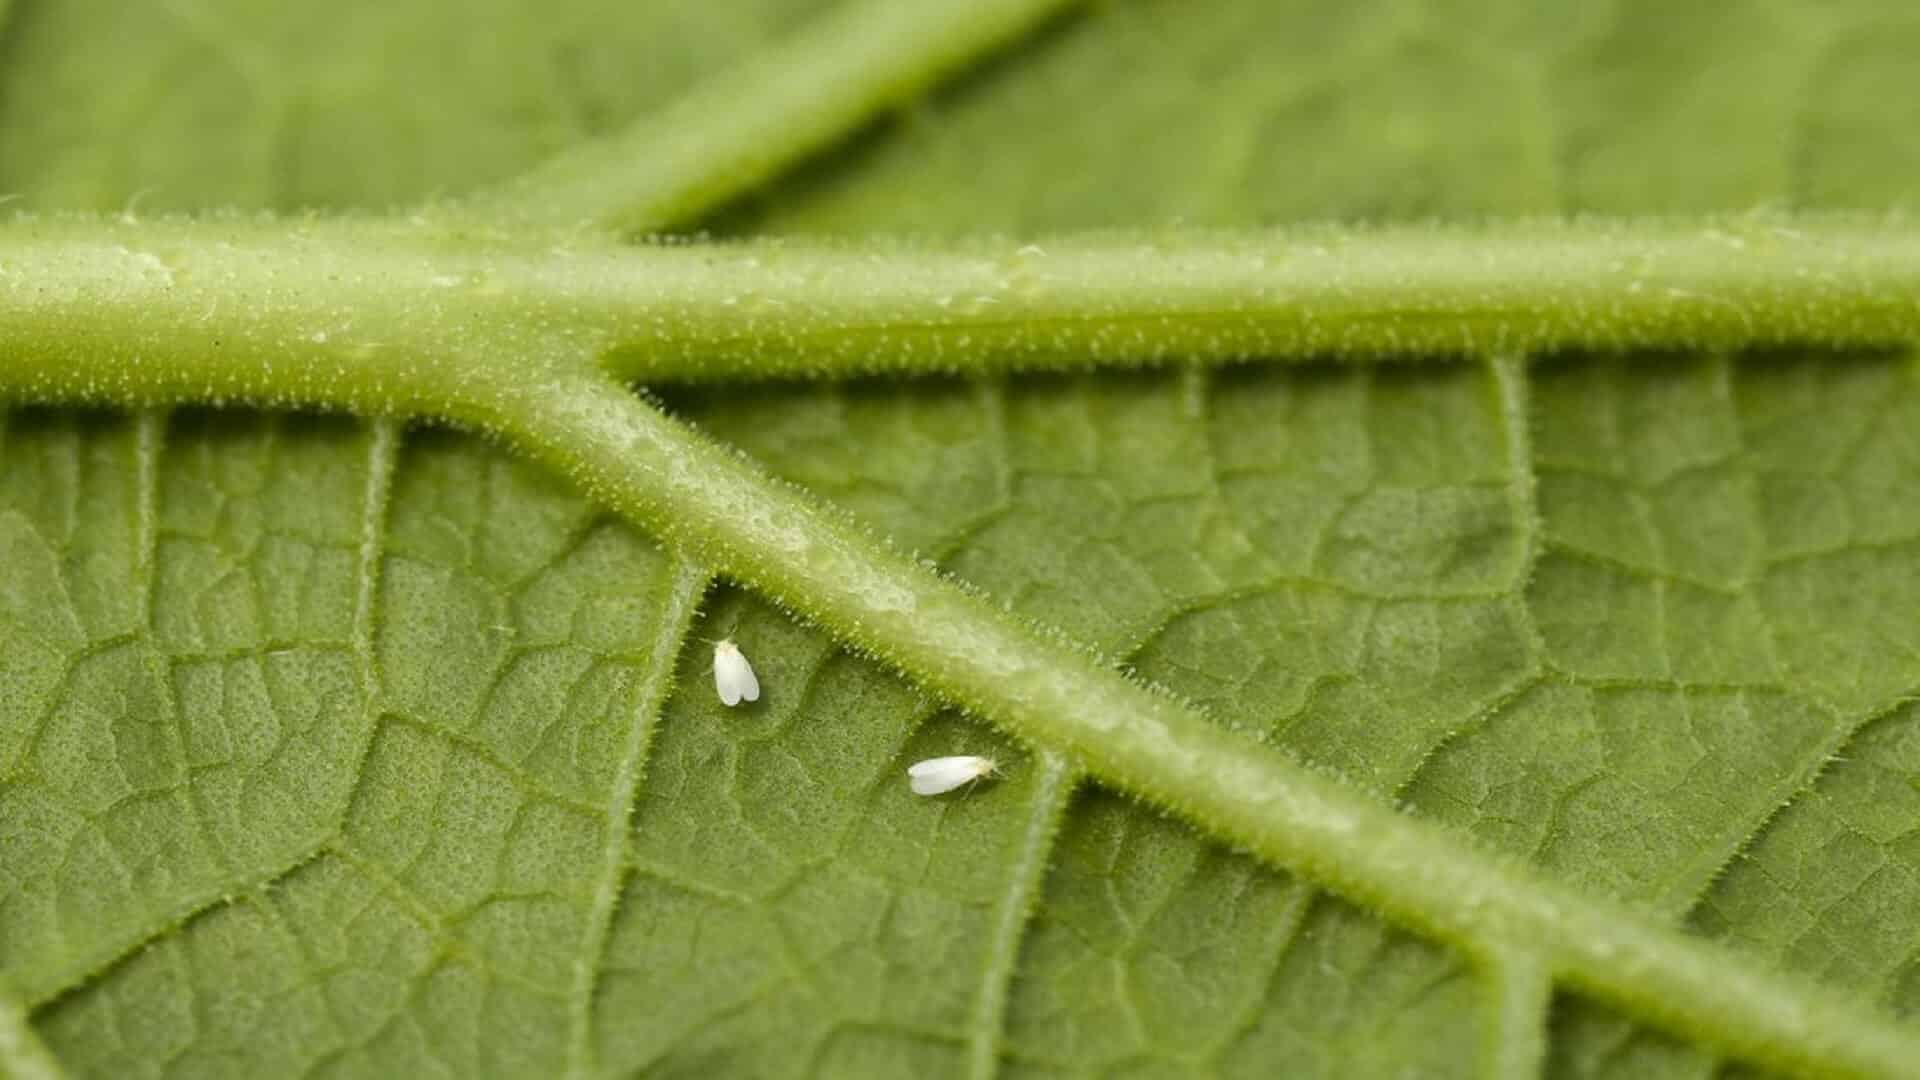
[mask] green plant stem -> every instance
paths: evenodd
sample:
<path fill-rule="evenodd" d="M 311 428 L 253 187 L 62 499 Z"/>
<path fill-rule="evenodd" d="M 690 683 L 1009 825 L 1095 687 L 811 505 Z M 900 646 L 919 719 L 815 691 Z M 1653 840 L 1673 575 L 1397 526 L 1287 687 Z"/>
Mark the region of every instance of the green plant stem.
<path fill-rule="evenodd" d="M 130 311 L 104 323 L 88 347 L 35 345 L 63 340 L 28 319 L 0 318 L 0 392 L 40 400 L 208 400 L 245 388 L 285 404 L 361 406 L 382 400 L 495 430 L 698 561 L 752 584 L 853 646 L 881 657 L 932 689 L 1030 741 L 1081 761 L 1093 776 L 1173 809 L 1215 833 L 1409 925 L 1469 951 L 1488 942 L 1525 943 L 1545 969 L 1644 1019 L 1753 1060 L 1789 1070 L 1894 1076 L 1920 1058 L 1920 1036 L 1659 924 L 1544 881 L 1517 861 L 1480 852 L 1461 836 L 1404 816 L 1351 789 L 1213 725 L 1189 707 L 1128 681 L 1105 662 L 925 568 L 717 444 L 660 414 L 583 363 L 498 352 L 404 359 L 382 349 L 336 356 L 324 371 L 303 373 L 252 336 L 202 322 L 199 354 L 183 346 L 130 363 L 141 342 L 169 342 L 186 327 L 140 334 Z"/>
<path fill-rule="evenodd" d="M 964 372 L 1347 356 L 1413 356 L 1623 347 L 1730 348 L 1801 343 L 1831 348 L 1882 347 L 1920 342 L 1920 226 L 1858 217 L 1791 221 L 1518 223 L 1472 229 L 1311 230 L 1235 235 L 1070 239 L 1037 249 L 1005 243 L 959 251 L 776 245 L 624 246 L 594 235 L 373 221 L 19 221 L 0 229 L 0 347 L 31 353 L 14 374 L 70 383 L 62 354 L 79 350 L 150 366 L 197 395 L 275 399 L 295 383 L 330 382 L 357 407 L 433 411 L 445 394 L 406 401 L 393 369 L 481 351 L 538 358 L 593 353 L 616 375 L 655 383 L 788 376 L 837 378 L 875 372 Z"/>
<path fill-rule="evenodd" d="M 685 96 L 618 133 L 581 144 L 501 186 L 474 196 L 465 206 L 482 214 L 550 225 L 590 224 L 630 231 L 679 226 L 731 198 L 751 190 L 798 159 L 823 148 L 889 108 L 901 106 L 987 52 L 1017 39 L 1077 0 L 860 0 L 837 7 L 788 39 L 704 80 Z"/>

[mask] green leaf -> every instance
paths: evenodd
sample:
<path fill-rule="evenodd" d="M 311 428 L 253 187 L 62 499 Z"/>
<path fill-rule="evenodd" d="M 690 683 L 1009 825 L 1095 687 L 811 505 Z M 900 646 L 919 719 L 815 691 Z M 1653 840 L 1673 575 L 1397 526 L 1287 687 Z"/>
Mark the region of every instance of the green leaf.
<path fill-rule="evenodd" d="M 1550 1063 L 1561 1073 L 1697 1074 L 1721 1032 L 1672 1039 L 1551 987 L 1520 939 L 1473 958 L 1351 905 L 1014 745 L 753 594 L 705 578 L 547 472 L 471 437 L 385 422 L 227 411 L 104 413 L 17 409 L 0 444 L 0 840 L 0 970 L 46 1046 L 73 1072 L 867 1074 L 1472 1073 Z M 982 590 L 1362 792 L 1528 860 L 1620 919 L 1665 919 L 1740 954 L 1857 996 L 1848 1022 L 1920 1009 L 1911 831 L 1920 800 L 1914 717 L 1915 394 L 1910 356 L 1797 351 L 1390 368 L 1255 369 L 664 390 L 674 411 Z M 947 231 L 1579 210 L 1740 210 L 1757 203 L 1874 208 L 1911 198 L 1919 128 L 1899 87 L 1920 29 L 1904 11 L 1744 6 L 1708 16 L 1634 8 L 1563 21 L 1520 6 L 1296 14 L 1251 3 L 1201 15 L 1166 5 L 1103 6 L 719 222 L 724 228 Z M 32 5 L 9 30 L 4 163 L 36 205 L 116 208 L 148 186 L 159 205 L 379 205 L 503 178 L 569 137 L 671 97 L 697 55 L 743 55 L 784 23 L 680 17 L 685 37 L 548 10 L 519 35 L 467 13 L 370 15 L 354 35 L 317 34 L 282 13 L 175 8 L 127 58 L 102 50 L 83 9 Z M 936 752 L 994 752 L 1007 779 L 946 801 L 910 797 L 903 765 Z M 768 691 L 757 707 L 725 710 L 710 691 L 704 637 L 741 640 Z M 457 65 L 379 61 L 398 39 L 379 19 L 401 19 Z M 1674 1023 L 1685 1003 L 1653 1000 L 1641 1012 Z M 592 95 L 564 89 L 581 69 L 602 73 Z"/>

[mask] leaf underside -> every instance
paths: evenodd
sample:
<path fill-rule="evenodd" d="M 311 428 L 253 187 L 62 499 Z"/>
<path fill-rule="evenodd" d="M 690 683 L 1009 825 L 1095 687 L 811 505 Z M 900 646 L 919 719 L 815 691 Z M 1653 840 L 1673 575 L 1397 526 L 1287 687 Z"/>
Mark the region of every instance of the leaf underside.
<path fill-rule="evenodd" d="M 1536 1002 L 1435 946 L 1009 744 L 746 592 L 705 580 L 547 474 L 469 436 L 346 418 L 187 409 L 164 415 L 16 408 L 0 434 L 0 964 L 48 1048 L 75 1074 L 376 1074 L 959 1075 L 986 1062 L 1004 1075 L 1483 1075 L 1544 1026 L 1556 1075 L 1696 1076 L 1723 1063 L 1568 994 Z M 1240 731 L 1603 894 L 1909 1017 L 1920 1009 L 1920 720 L 1906 704 L 1920 674 L 1920 395 L 1909 354 L 1539 357 L 1519 412 L 1481 363 L 759 385 L 661 391 L 670 409 L 989 593 L 1130 665 Z M 718 232 L 941 232 L 1533 213 L 1892 207 L 1920 196 L 1920 105 L 1906 92 L 1920 21 L 1902 5 L 1611 5 L 1558 14 L 1535 4 L 1279 5 L 1112 4 L 1050 29 L 957 87 L 713 219 Z M 30 5 L 12 16 L 0 69 L 0 185 L 38 207 L 380 207 L 491 181 L 669 99 L 694 76 L 763 45 L 820 5 L 613 15 L 590 3 L 501 12 L 372 3 L 320 17 L 237 3 L 165 5 L 102 38 L 89 5 Z M 997 755 L 1006 778 L 945 801 L 910 796 L 905 763 L 959 752 Z M 741 641 L 766 691 L 757 706 L 727 710 L 713 696 L 706 639 Z"/>

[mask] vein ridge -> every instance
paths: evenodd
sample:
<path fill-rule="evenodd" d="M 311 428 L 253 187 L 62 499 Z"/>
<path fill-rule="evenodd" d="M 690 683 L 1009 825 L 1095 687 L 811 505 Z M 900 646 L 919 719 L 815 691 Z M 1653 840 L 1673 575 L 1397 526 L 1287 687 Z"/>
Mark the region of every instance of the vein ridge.
<path fill-rule="evenodd" d="M 1043 749 L 1036 754 L 1037 770 L 1028 814 L 1021 832 L 1020 849 L 1007 887 L 998 898 L 985 965 L 967 1029 L 968 1075 L 974 1080 L 990 1080 L 998 1074 L 1000 1046 L 1004 1033 L 1010 987 L 1027 927 L 1031 924 L 1052 847 L 1078 779 L 1078 773 L 1062 755 Z"/>
<path fill-rule="evenodd" d="M 568 1077 L 585 1077 L 593 1071 L 592 1006 L 606 942 L 626 874 L 632 832 L 631 813 L 660 712 L 673 684 L 675 665 L 711 575 L 679 554 L 672 554 L 658 631 L 635 697 L 633 716 L 605 812 L 602 855 L 586 928 L 572 964 L 572 985 L 567 1008 L 569 1023 L 566 1070 Z"/>
<path fill-rule="evenodd" d="M 1535 955 L 1520 949 L 1499 948 L 1480 959 L 1481 974 L 1491 998 L 1488 1009 L 1487 1074 L 1494 1080 L 1532 1080 L 1543 1075 L 1549 1038 L 1548 1024 L 1554 988 L 1550 970 Z"/>

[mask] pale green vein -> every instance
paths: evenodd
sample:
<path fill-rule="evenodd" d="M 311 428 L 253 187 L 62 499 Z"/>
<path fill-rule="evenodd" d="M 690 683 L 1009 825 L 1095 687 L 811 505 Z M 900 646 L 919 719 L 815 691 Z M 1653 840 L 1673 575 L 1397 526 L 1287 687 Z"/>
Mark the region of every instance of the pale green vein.
<path fill-rule="evenodd" d="M 375 644 L 379 583 L 387 529 L 388 505 L 403 429 L 399 421 L 380 417 L 370 424 L 361 511 L 361 532 L 357 555 L 356 590 L 350 638 L 363 694 L 363 710 L 370 730 L 382 699 Z"/>
<path fill-rule="evenodd" d="M 361 719 L 364 729 L 349 761 L 348 780 L 331 824 L 331 835 L 337 838 L 344 835 L 381 722 L 384 694 L 377 653 L 379 588 L 387 541 L 392 483 L 405 430 L 401 421 L 381 416 L 370 423 L 361 506 L 360 541 L 357 554 L 355 601 L 350 639 L 361 695 Z"/>
<path fill-rule="evenodd" d="M 1487 359 L 1489 377 L 1494 389 L 1505 452 L 1506 500 L 1516 534 L 1513 571 L 1508 586 L 1487 596 L 1488 600 L 1504 600 L 1511 605 L 1522 624 L 1528 648 L 1526 667 L 1502 683 L 1485 702 L 1427 746 L 1417 762 L 1399 778 L 1392 791 L 1396 799 L 1435 756 L 1465 732 L 1481 728 L 1541 679 L 1540 660 L 1548 652 L 1525 597 L 1539 558 L 1545 528 L 1539 509 L 1531 426 L 1532 417 L 1526 356 L 1504 351 Z"/>
<path fill-rule="evenodd" d="M 1029 812 L 1021 830 L 1018 850 L 1006 886 L 997 903 L 978 992 L 968 1026 L 968 1075 L 975 1080 L 990 1080 L 998 1074 L 1009 990 L 1026 928 L 1035 908 L 1052 846 L 1077 780 L 1077 772 L 1059 754 L 1043 751 L 1037 754 Z"/>
<path fill-rule="evenodd" d="M 658 629 L 634 698 L 634 710 L 609 795 L 603 825 L 602 855 L 583 939 L 573 961 L 566 1074 L 571 1077 L 590 1076 L 595 1070 L 592 1036 L 593 998 L 604 959 L 605 944 L 625 877 L 632 832 L 630 817 L 655 726 L 673 681 L 676 661 L 710 577 L 704 570 L 676 555 L 672 559 L 658 618 Z"/>
<path fill-rule="evenodd" d="M 1489 358 L 1488 365 L 1499 407 L 1499 415 L 1507 462 L 1507 500 L 1517 538 L 1512 593 L 1524 598 L 1538 561 L 1545 527 L 1540 514 L 1531 432 L 1531 413 L 1525 355 L 1504 351 Z M 1529 612 L 1526 619 L 1529 638 L 1537 653 L 1545 652 Z"/>
<path fill-rule="evenodd" d="M 1232 1020 L 1222 1027 L 1221 1034 L 1206 1046 L 1203 1059 L 1217 1076 L 1224 1071 L 1220 1062 L 1238 1040 L 1257 1027 L 1272 997 L 1273 985 L 1288 954 L 1299 941 L 1309 912 L 1323 894 L 1310 883 L 1296 878 L 1287 883 L 1281 905 L 1266 929 L 1267 940 L 1262 943 L 1257 968 L 1265 975 L 1233 1012 Z M 1253 952 L 1250 944 L 1246 952 Z"/>
<path fill-rule="evenodd" d="M 134 547 L 136 563 L 132 573 L 139 586 L 134 596 L 136 618 L 142 633 L 151 639 L 153 635 L 153 594 L 157 586 L 158 506 L 158 465 L 165 441 L 166 417 L 161 410 L 142 410 L 134 416 L 133 464 L 135 497 L 134 502 Z"/>
<path fill-rule="evenodd" d="M 610 331 L 609 370 L 642 381 L 1052 369 L 1260 359 L 1537 353 L 1545 350 L 1810 344 L 1831 347 L 1904 345 L 1920 339 L 1920 229 L 1884 219 L 1749 219 L 1704 222 L 1524 221 L 1478 227 L 1310 228 L 1235 234 L 1170 233 L 1064 238 L 1037 245 L 1000 241 L 963 250 L 842 250 L 793 244 L 668 250 L 701 258 L 715 280 L 748 271 L 696 301 L 688 279 L 687 300 L 719 305 L 696 331 L 669 316 L 645 332 Z"/>
<path fill-rule="evenodd" d="M 24 1009 L 9 996 L 0 992 L 0 1075 L 12 1080 L 60 1080 L 66 1074 L 33 1030 Z"/>
<path fill-rule="evenodd" d="M 0 391 L 37 398 L 228 398 L 347 401 L 364 409 L 443 413 L 467 381 L 509 366 L 450 362 L 451 356 L 497 355 L 520 365 L 596 352 L 614 373 L 648 381 L 1104 366 L 1318 357 L 1529 353 L 1570 347 L 1740 347 L 1802 343 L 1831 348 L 1886 347 L 1920 342 L 1920 226 L 1886 219 L 1822 217 L 1691 222 L 1521 222 L 1463 230 L 1437 227 L 1078 239 L 1035 250 L 1004 242 L 963 251 L 742 245 L 642 247 L 544 232 L 459 232 L 447 223 L 19 221 L 0 229 Z"/>
<path fill-rule="evenodd" d="M 1909 704 L 1902 699 L 1879 711 L 1859 713 L 1849 718 L 1833 718 L 1829 732 L 1801 755 L 1767 789 L 1760 814 L 1736 823 L 1687 862 L 1654 900 L 1654 908 L 1678 920 L 1695 907 L 1721 873 L 1791 804 L 1813 791 L 1830 764 L 1837 760 L 1842 751 L 1865 726 Z"/>
<path fill-rule="evenodd" d="M 139 654 L 161 704 L 162 718 L 185 801 L 200 840 L 222 879 L 236 880 L 241 872 L 231 865 L 217 832 L 212 826 L 204 795 L 193 775 L 185 731 L 187 721 L 176 692 L 171 662 L 163 653 L 154 610 L 155 591 L 159 588 L 158 556 L 159 536 L 159 467 L 164 448 L 169 416 L 162 410 L 148 409 L 136 414 L 134 451 L 136 490 L 134 575 L 138 582 Z"/>
<path fill-rule="evenodd" d="M 418 926 L 443 944 L 451 937 L 444 919 L 427 904 L 413 888 L 387 870 L 377 859 L 364 855 L 342 837 L 326 847 L 325 854 L 338 859 L 357 874 L 375 886 L 377 890 Z"/>
<path fill-rule="evenodd" d="M 1531 1080 L 1544 1074 L 1553 990 L 1552 972 L 1532 953 L 1524 949 L 1492 951 L 1480 963 L 1481 978 L 1489 998 L 1486 1010 L 1488 1025 L 1486 1049 L 1487 1075 L 1491 1080 Z"/>
<path fill-rule="evenodd" d="M 678 226 L 765 182 L 791 163 L 824 148 L 889 108 L 898 108 L 985 53 L 1017 39 L 1077 0 L 859 0 L 838 6 L 781 43 L 758 51 L 740 65 L 714 73 L 687 94 L 621 132 L 578 145 L 499 188 L 476 195 L 468 205 L 482 214 L 560 225 L 587 223 L 629 230 Z"/>
<path fill-rule="evenodd" d="M 255 894 L 299 870 L 325 852 L 325 845 L 317 845 L 263 870 L 252 873 L 236 873 L 188 893 L 158 917 L 122 933 L 116 933 L 57 968 L 27 969 L 16 975 L 14 982 L 18 992 L 30 1009 L 38 1010 L 82 987 L 133 954 L 198 919 L 202 915 L 233 902 L 236 896 Z"/>

